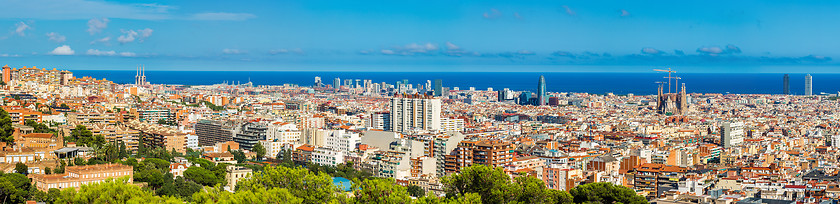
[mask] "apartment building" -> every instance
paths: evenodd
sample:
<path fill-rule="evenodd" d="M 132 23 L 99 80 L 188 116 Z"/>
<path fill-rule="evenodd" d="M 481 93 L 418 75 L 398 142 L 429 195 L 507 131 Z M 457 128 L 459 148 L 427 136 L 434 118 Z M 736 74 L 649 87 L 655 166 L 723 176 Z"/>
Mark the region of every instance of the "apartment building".
<path fill-rule="evenodd" d="M 392 98 L 391 97 L 390 106 L 391 131 L 404 132 L 417 130 L 432 131 L 441 130 L 441 101 L 439 98 L 435 98 L 425 95 L 421 96 L 421 95 L 416 94 L 414 95 L 399 95 Z"/>
<path fill-rule="evenodd" d="M 64 174 L 53 174 L 49 175 L 41 174 L 29 174 L 28 176 L 31 180 L 32 184 L 39 190 L 43 191 L 47 191 L 51 188 L 61 189 L 70 188 L 78 188 L 83 185 L 101 182 L 110 179 L 123 177 L 127 177 L 127 182 L 132 184 L 133 174 L 133 167 L 128 165 L 116 164 L 97 164 L 99 165 L 75 166 L 67 166 Z"/>

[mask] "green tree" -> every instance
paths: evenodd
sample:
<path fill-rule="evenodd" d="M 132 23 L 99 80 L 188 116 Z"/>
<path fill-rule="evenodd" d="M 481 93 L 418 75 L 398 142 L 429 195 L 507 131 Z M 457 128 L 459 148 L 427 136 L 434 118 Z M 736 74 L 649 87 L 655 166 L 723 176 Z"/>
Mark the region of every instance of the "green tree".
<path fill-rule="evenodd" d="M 217 175 L 213 172 L 204 168 L 195 166 L 190 166 L 184 173 L 184 177 L 188 180 L 192 181 L 205 186 L 214 186 L 218 181 Z"/>
<path fill-rule="evenodd" d="M 179 176 L 172 182 L 166 183 L 162 188 L 158 189 L 157 194 L 163 196 L 168 196 L 179 197 L 184 200 L 188 201 L 192 200 L 192 195 L 197 192 L 201 190 L 203 186 L 199 184 L 192 181 L 187 180 L 183 177 Z"/>
<path fill-rule="evenodd" d="M 234 158 L 237 162 L 238 163 L 244 163 L 244 162 L 246 159 L 246 157 L 243 151 L 239 150 L 234 150 L 230 152 L 233 154 Z"/>
<path fill-rule="evenodd" d="M 91 131 L 87 129 L 84 125 L 78 125 L 73 129 L 71 131 L 71 136 L 65 139 L 69 139 L 68 142 L 72 141 L 77 143 L 77 145 L 82 145 L 90 147 L 97 145 L 102 146 L 105 142 L 105 138 L 101 135 L 93 135 Z"/>
<path fill-rule="evenodd" d="M 2 203 L 23 203 L 29 196 L 31 191 L 31 187 L 29 179 L 25 175 L 21 174 L 13 173 L 6 174 L 2 174 L 0 177 L 0 197 L 2 197 Z"/>
<path fill-rule="evenodd" d="M 273 188 L 266 190 L 265 188 L 261 187 L 255 189 L 241 190 L 232 193 L 222 190 L 221 185 L 213 188 L 206 188 L 204 190 L 192 195 L 194 203 L 254 203 L 277 204 L 281 203 L 284 204 L 296 204 L 303 203 L 303 199 L 295 196 L 288 189 L 282 188 Z"/>
<path fill-rule="evenodd" d="M 87 165 L 86 164 L 86 160 L 85 162 L 84 158 L 80 157 L 76 157 L 75 159 L 74 157 L 74 165 L 81 166 Z"/>
<path fill-rule="evenodd" d="M 45 167 L 44 170 L 44 174 L 52 174 L 51 168 L 47 167 Z"/>
<path fill-rule="evenodd" d="M 256 154 L 256 160 L 259 161 L 263 159 L 261 158 L 264 158 L 266 154 L 266 150 L 264 146 L 259 142 L 253 146 L 252 149 Z"/>
<path fill-rule="evenodd" d="M 591 203 L 613 203 L 636 204 L 645 204 L 649 202 L 643 197 L 638 195 L 631 189 L 605 182 L 600 182 L 598 183 L 592 183 L 580 185 L 570 190 L 570 193 L 576 203 L 582 203 L 586 202 Z"/>
<path fill-rule="evenodd" d="M 5 109 L 0 108 L 0 142 L 13 143 L 14 143 L 14 139 L 13 135 L 14 129 L 12 126 L 12 122 L 9 113 L 4 110 Z"/>
<path fill-rule="evenodd" d="M 239 182 L 237 186 L 237 191 L 243 190 L 246 191 L 255 191 L 261 188 L 267 189 L 282 188 L 288 189 L 291 194 L 299 196 L 303 199 L 303 203 L 327 203 L 338 199 L 335 195 L 340 191 L 332 182 L 332 178 L 328 175 L 324 173 L 317 173 L 317 174 L 300 167 L 294 168 L 288 168 L 281 166 L 266 166 L 262 172 L 256 172 L 249 178 L 244 179 Z"/>
<path fill-rule="evenodd" d="M 355 198 L 357 203 L 374 203 L 397 204 L 407 204 L 412 202 L 408 192 L 405 187 L 396 184 L 394 180 L 389 178 L 379 178 L 375 179 L 369 179 L 359 182 L 357 179 L 353 186 Z"/>
<path fill-rule="evenodd" d="M 55 203 L 107 203 L 112 204 L 135 203 L 184 203 L 181 200 L 173 197 L 160 197 L 156 196 L 150 192 L 142 190 L 140 187 L 127 183 L 127 177 L 123 177 L 115 180 L 108 180 L 108 181 L 84 185 L 77 191 L 73 188 L 69 188 L 62 190 Z"/>
<path fill-rule="evenodd" d="M 407 187 L 407 190 L 411 196 L 418 198 L 426 196 L 425 195 L 426 191 L 419 186 L 415 185 L 411 185 Z"/>
<path fill-rule="evenodd" d="M 469 193 L 475 193 L 480 196 L 482 203 L 506 203 L 515 200 L 515 196 L 516 190 L 508 175 L 500 168 L 494 168 L 482 165 L 474 165 L 474 166 L 463 168 L 460 173 L 442 178 L 442 182 L 445 186 L 445 190 L 447 198 L 457 198 L 465 195 Z"/>
<path fill-rule="evenodd" d="M 20 163 L 16 163 L 15 168 L 15 172 L 20 174 L 24 174 L 24 175 L 28 173 L 28 166 L 24 164 L 19 162 Z"/>

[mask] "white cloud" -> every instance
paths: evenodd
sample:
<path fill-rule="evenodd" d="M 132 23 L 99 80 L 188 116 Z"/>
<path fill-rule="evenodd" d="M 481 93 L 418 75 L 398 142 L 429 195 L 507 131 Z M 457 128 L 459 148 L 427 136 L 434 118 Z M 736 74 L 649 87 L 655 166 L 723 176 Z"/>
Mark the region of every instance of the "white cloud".
<path fill-rule="evenodd" d="M 31 27 L 25 23 L 23 22 L 19 22 L 16 24 L 16 28 L 14 32 L 20 36 L 25 36 L 25 31 L 27 30 L 31 30 Z"/>
<path fill-rule="evenodd" d="M 87 24 L 88 26 L 87 32 L 88 32 L 92 35 L 96 33 L 98 33 L 107 28 L 107 24 L 109 23 L 109 19 L 105 18 L 100 19 L 94 18 L 89 20 Z"/>
<path fill-rule="evenodd" d="M 576 12 L 572 10 L 569 6 L 565 5 L 561 6 L 564 8 L 565 13 L 569 15 L 570 16 L 576 16 Z"/>
<path fill-rule="evenodd" d="M 450 42 L 446 42 L 447 49 L 452 50 L 456 50 L 460 49 L 460 47 Z"/>
<path fill-rule="evenodd" d="M 56 48 L 52 51 L 47 54 L 56 55 L 74 55 L 75 53 L 75 51 L 70 48 L 71 47 L 67 45 L 63 45 Z"/>
<path fill-rule="evenodd" d="M 91 45 L 95 44 L 100 43 L 108 45 L 110 41 L 111 37 L 110 36 L 106 36 L 106 37 L 99 39 L 93 40 L 95 41 L 90 42 Z"/>
<path fill-rule="evenodd" d="M 50 41 L 53 41 L 59 43 L 66 41 L 66 37 L 54 32 L 51 32 L 46 34 L 46 36 L 48 36 Z"/>
<path fill-rule="evenodd" d="M 487 19 L 494 19 L 502 16 L 502 13 L 498 10 L 494 8 L 490 10 L 492 11 L 483 13 L 483 17 Z"/>
<path fill-rule="evenodd" d="M 384 49 L 380 51 L 382 52 L 380 53 L 387 55 L 392 55 L 396 53 L 392 50 Z"/>
<path fill-rule="evenodd" d="M 186 19 L 193 20 L 208 20 L 229 21 L 241 21 L 256 18 L 256 15 L 248 13 L 236 13 L 216 12 L 210 12 L 206 13 L 200 13 L 194 14 Z"/>
<path fill-rule="evenodd" d="M 98 56 L 113 56 L 117 54 L 115 51 L 102 51 L 94 49 L 88 49 L 86 53 L 87 55 Z"/>
<path fill-rule="evenodd" d="M 153 30 L 149 28 L 144 28 L 146 29 L 136 30 L 138 31 L 132 30 L 122 30 L 120 31 L 124 34 L 117 38 L 117 41 L 123 44 L 131 42 L 138 40 L 139 42 L 143 42 L 144 40 L 152 35 Z"/>
<path fill-rule="evenodd" d="M 0 57 L 20 57 L 20 55 L 16 54 L 11 54 L 13 55 L 7 54 L 3 53 L 5 54 L 0 54 Z"/>
<path fill-rule="evenodd" d="M 246 51 L 237 49 L 233 49 L 225 48 L 224 50 L 223 48 L 223 53 L 226 54 L 243 54 L 247 53 Z"/>
<path fill-rule="evenodd" d="M 88 51 L 87 49 L 86 55 L 97 56 L 116 56 L 129 57 L 133 57 L 137 56 L 137 54 L 132 52 L 122 52 L 110 51 L 106 51 L 102 50 L 102 51 L 95 49 L 89 49 Z"/>
<path fill-rule="evenodd" d="M 300 48 L 294 48 L 292 49 L 277 49 L 271 50 L 270 49 L 269 54 L 275 55 L 280 54 L 286 54 L 290 53 L 299 54 L 304 54 L 304 51 Z"/>
<path fill-rule="evenodd" d="M 150 37 L 152 34 L 153 30 L 149 28 L 144 28 L 146 29 L 138 30 L 139 33 L 140 31 L 140 41 L 144 40 L 146 38 Z"/>

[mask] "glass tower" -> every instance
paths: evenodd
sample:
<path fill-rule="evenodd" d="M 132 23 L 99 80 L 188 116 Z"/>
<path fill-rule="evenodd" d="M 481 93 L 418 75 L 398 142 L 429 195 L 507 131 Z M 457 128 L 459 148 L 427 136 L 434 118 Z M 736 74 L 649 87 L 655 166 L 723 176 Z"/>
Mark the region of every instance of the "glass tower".
<path fill-rule="evenodd" d="M 543 75 L 541 75 L 539 79 L 537 93 L 537 104 L 535 105 L 541 106 L 546 104 L 546 98 L 547 100 L 546 93 L 546 86 L 545 79 Z"/>

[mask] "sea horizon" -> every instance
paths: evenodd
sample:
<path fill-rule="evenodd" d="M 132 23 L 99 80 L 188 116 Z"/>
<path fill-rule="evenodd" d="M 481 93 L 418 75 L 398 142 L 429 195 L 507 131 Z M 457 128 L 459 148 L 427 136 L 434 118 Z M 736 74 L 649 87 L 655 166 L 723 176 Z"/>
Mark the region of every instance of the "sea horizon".
<path fill-rule="evenodd" d="M 468 90 L 471 86 L 478 90 L 486 90 L 490 87 L 497 91 L 506 88 L 515 91 L 536 91 L 537 78 L 543 74 L 546 78 L 548 92 L 562 92 L 604 94 L 609 93 L 647 95 L 656 94 L 657 82 L 667 82 L 667 73 L 652 72 L 644 73 L 639 72 L 621 73 L 595 72 L 416 72 L 354 71 L 191 71 L 157 70 L 155 71 L 146 71 L 147 81 L 157 84 L 198 85 L 209 85 L 225 83 L 236 84 L 244 84 L 250 81 L 257 85 L 272 85 L 295 84 L 301 86 L 313 86 L 315 76 L 321 77 L 322 83 L 331 85 L 334 78 L 347 79 L 369 79 L 376 83 L 385 82 L 392 85 L 398 80 L 406 79 L 414 86 L 425 85 L 427 80 L 442 79 L 444 87 L 457 87 L 461 90 Z M 776 94 L 782 94 L 782 73 L 680 73 L 681 81 L 672 83 L 677 87 L 684 82 L 688 93 Z M 127 84 L 134 83 L 135 70 L 72 70 L 77 77 L 86 76 L 105 78 L 119 84 Z M 840 90 L 840 85 L 831 81 L 840 81 L 840 74 L 811 73 L 814 78 L 814 94 L 824 93 L 833 94 Z M 792 95 L 804 93 L 804 74 L 792 73 L 790 77 L 790 87 Z"/>

